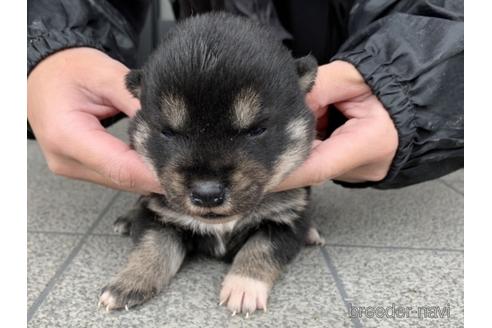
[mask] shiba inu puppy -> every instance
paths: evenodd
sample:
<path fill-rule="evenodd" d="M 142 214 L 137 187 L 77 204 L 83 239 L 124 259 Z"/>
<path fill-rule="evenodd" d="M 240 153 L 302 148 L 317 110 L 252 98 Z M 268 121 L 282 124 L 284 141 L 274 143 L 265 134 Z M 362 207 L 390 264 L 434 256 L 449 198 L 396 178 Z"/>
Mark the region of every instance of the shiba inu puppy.
<path fill-rule="evenodd" d="M 305 95 L 313 85 L 317 69 L 317 62 L 310 56 L 295 60 L 286 48 L 263 27 L 246 19 L 221 13 L 193 17 L 178 24 L 169 34 L 141 70 L 131 71 L 127 77 L 127 88 L 140 100 L 142 108 L 132 120 L 129 129 L 131 145 L 145 160 L 161 183 L 165 195 L 155 194 L 141 197 L 129 213 L 115 222 L 115 230 L 133 237 L 135 245 L 124 268 L 102 289 L 99 304 L 108 310 L 134 307 L 157 295 L 178 271 L 187 254 L 199 253 L 230 261 L 232 265 L 223 282 L 218 301 L 234 314 L 243 313 L 247 316 L 258 309 L 266 310 L 269 292 L 285 266 L 296 256 L 305 243 L 318 244 L 323 240 L 303 215 L 308 199 L 308 190 L 304 188 L 275 193 L 270 192 L 277 184 L 304 161 L 309 154 L 314 136 L 314 117 L 305 104 Z"/>

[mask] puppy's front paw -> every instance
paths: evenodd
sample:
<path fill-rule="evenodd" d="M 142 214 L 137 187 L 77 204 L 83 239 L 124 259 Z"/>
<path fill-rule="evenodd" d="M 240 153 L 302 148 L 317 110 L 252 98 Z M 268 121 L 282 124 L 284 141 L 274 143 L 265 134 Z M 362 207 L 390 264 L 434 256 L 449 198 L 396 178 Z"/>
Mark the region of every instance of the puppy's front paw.
<path fill-rule="evenodd" d="M 266 308 L 268 296 L 271 287 L 265 282 L 251 278 L 228 273 L 224 280 L 220 294 L 220 305 L 225 305 L 231 311 L 233 316 L 238 313 L 245 313 L 246 317 L 255 312 L 256 309 L 263 309 L 266 313 Z"/>
<path fill-rule="evenodd" d="M 99 299 L 98 308 L 102 306 L 108 312 L 112 310 L 125 308 L 128 312 L 129 308 L 130 308 L 143 303 L 150 298 L 156 294 L 156 290 L 140 290 L 128 288 L 125 287 L 116 283 L 108 285 L 103 288 Z"/>

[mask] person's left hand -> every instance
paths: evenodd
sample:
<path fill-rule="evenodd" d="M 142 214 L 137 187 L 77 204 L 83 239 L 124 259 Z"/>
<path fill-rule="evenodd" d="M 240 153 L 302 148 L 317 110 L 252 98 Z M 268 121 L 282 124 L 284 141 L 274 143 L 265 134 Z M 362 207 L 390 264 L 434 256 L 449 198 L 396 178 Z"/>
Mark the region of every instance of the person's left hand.
<path fill-rule="evenodd" d="M 348 120 L 341 126 L 326 140 L 316 142 L 310 156 L 303 164 L 274 189 L 278 191 L 311 185 L 319 184 L 329 179 L 333 179 L 348 182 L 380 181 L 386 177 L 398 146 L 398 134 L 393 122 L 387 111 L 365 82 L 360 74 L 353 65 L 342 61 L 335 61 L 318 68 L 318 73 L 313 90 L 306 96 L 306 102 L 318 119 L 318 127 L 324 127 L 323 121 L 327 118 L 327 111 L 328 105 L 333 104 Z"/>

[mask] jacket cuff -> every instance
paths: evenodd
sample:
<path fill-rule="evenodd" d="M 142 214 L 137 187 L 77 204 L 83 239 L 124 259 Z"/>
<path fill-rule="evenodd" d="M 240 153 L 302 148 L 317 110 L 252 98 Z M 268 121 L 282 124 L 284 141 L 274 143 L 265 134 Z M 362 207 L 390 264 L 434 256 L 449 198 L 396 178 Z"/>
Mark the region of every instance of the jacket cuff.
<path fill-rule="evenodd" d="M 375 182 L 353 183 L 349 183 L 338 181 L 333 181 L 346 187 L 361 188 L 372 186 L 380 189 L 395 188 L 391 181 L 397 176 L 408 160 L 412 152 L 416 130 L 415 121 L 415 107 L 410 98 L 407 92 L 407 86 L 403 83 L 398 81 L 398 77 L 391 72 L 387 65 L 378 61 L 378 58 L 363 50 L 349 51 L 340 53 L 334 56 L 330 61 L 339 60 L 348 62 L 355 66 L 363 77 L 366 83 L 381 102 L 391 117 L 398 132 L 398 148 L 387 175 L 383 180 Z"/>
<path fill-rule="evenodd" d="M 65 49 L 77 47 L 89 47 L 104 51 L 103 46 L 98 42 L 75 30 L 67 30 L 59 31 L 51 30 L 44 34 L 35 36 L 28 36 L 27 45 L 27 70 L 28 76 L 35 66 L 45 58 L 54 53 Z"/>

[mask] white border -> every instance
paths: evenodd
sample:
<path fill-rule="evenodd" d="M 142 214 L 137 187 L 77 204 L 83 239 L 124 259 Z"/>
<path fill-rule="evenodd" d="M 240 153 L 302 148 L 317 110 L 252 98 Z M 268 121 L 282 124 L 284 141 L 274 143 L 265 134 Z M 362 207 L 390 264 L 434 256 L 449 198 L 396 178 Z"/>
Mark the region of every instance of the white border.
<path fill-rule="evenodd" d="M 0 53 L 2 72 L 0 89 L 2 98 L 1 105 L 1 158 L 1 195 L 2 205 L 0 246 L 1 270 L 1 287 L 0 307 L 2 314 L 0 324 L 5 327 L 21 327 L 26 326 L 27 265 L 26 224 L 27 219 L 26 200 L 26 171 L 27 167 L 26 160 L 26 101 L 26 21 L 27 5 L 25 1 L 14 1 L 7 3 L 3 3 L 0 24 L 2 49 Z"/>
<path fill-rule="evenodd" d="M 489 207 L 492 203 L 492 156 L 492 72 L 491 68 L 492 50 L 490 39 L 492 16 L 492 7 L 488 1 L 469 1 L 466 6 L 465 39 L 466 50 L 465 61 L 465 138 L 466 142 L 465 151 L 465 323 L 467 327 L 481 327 L 490 325 L 491 301 L 490 303 L 492 272 L 491 266 L 492 254 L 492 211 Z"/>

